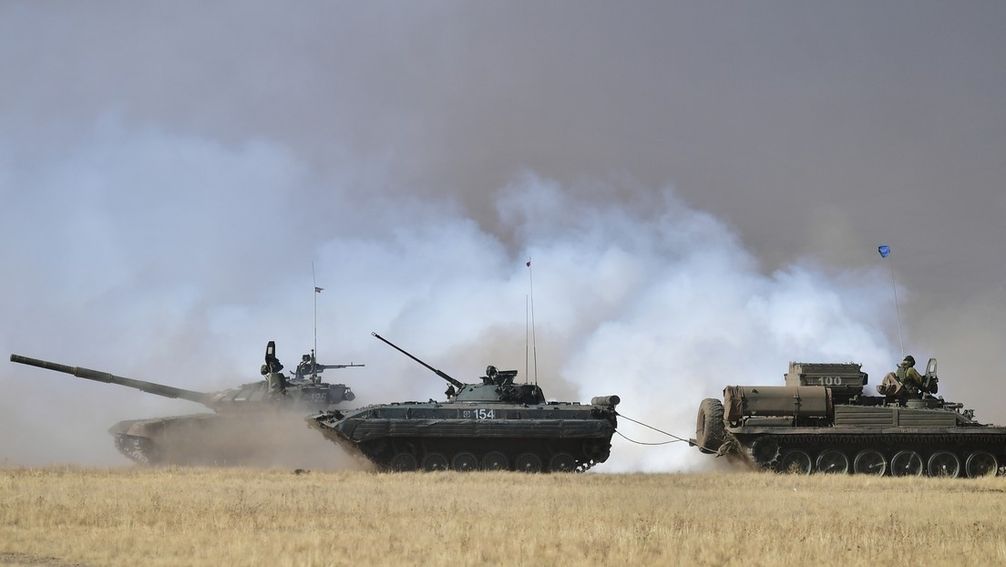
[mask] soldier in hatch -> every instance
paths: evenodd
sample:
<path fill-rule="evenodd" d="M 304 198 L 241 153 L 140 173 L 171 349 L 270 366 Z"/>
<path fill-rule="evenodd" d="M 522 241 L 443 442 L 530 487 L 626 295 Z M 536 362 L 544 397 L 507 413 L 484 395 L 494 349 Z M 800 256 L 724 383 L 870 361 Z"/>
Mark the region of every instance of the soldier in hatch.
<path fill-rule="evenodd" d="M 887 374 L 882 383 L 878 388 L 878 392 L 885 396 L 898 398 L 900 402 L 910 398 L 916 399 L 921 398 L 924 386 L 923 378 L 914 367 L 916 361 L 912 355 L 907 355 L 899 365 L 896 371 Z"/>
<path fill-rule="evenodd" d="M 311 376 L 314 372 L 314 362 L 310 354 L 304 354 L 301 361 L 298 365 L 295 374 L 298 379 L 303 379 Z"/>
<path fill-rule="evenodd" d="M 280 395 L 285 395 L 287 383 L 286 377 L 282 374 L 283 366 L 275 355 L 274 344 L 270 340 L 264 363 L 261 367 L 261 373 L 267 382 L 270 393 L 275 396 Z"/>
<path fill-rule="evenodd" d="M 486 385 L 498 385 L 497 376 L 498 378 L 498 372 L 497 368 L 493 365 L 487 365 L 485 376 L 482 377 L 483 383 Z"/>

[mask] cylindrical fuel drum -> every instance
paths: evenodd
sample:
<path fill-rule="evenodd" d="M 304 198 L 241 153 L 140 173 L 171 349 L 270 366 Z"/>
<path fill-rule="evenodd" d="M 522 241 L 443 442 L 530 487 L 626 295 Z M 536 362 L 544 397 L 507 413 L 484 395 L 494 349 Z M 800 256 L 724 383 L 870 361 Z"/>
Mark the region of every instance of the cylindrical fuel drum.
<path fill-rule="evenodd" d="M 613 407 L 620 403 L 620 397 L 616 395 L 610 395 L 606 396 L 593 397 L 591 400 L 591 405 L 604 406 L 608 406 Z"/>
<path fill-rule="evenodd" d="M 738 421 L 744 417 L 756 416 L 829 417 L 833 412 L 833 405 L 829 388 L 821 386 L 728 386 L 724 391 L 725 420 L 729 422 Z"/>

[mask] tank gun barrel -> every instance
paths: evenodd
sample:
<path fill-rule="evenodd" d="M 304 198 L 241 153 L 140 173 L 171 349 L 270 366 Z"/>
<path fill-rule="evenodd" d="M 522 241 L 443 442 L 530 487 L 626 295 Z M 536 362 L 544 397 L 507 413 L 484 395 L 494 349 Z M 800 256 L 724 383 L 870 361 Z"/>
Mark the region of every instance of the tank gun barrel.
<path fill-rule="evenodd" d="M 434 368 L 396 345 L 375 332 L 372 332 L 372 336 L 380 340 L 413 360 L 434 373 L 438 376 L 447 381 L 459 389 L 463 388 L 464 384 L 458 380 L 439 370 Z"/>
<path fill-rule="evenodd" d="M 182 399 L 208 405 L 209 401 L 209 395 L 201 392 L 172 387 L 160 384 L 118 376 L 108 373 L 81 367 L 76 367 L 38 359 L 23 356 L 11 353 L 10 362 L 27 365 L 72 375 L 79 378 L 120 385 L 137 389 L 149 393 L 165 397 Z"/>

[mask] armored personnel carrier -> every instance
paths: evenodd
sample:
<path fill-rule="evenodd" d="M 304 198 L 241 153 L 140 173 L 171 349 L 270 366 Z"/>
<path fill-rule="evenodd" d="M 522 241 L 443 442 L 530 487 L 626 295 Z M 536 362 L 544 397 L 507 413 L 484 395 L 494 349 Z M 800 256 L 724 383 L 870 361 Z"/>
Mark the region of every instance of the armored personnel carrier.
<path fill-rule="evenodd" d="M 850 473 L 866 475 L 976 477 L 999 474 L 1001 464 L 1006 464 L 1006 428 L 978 423 L 973 411 L 935 396 L 938 384 L 936 359 L 929 360 L 920 390 L 912 396 L 885 380 L 884 395 L 870 396 L 863 393 L 868 377 L 859 364 L 791 363 L 783 386 L 727 386 L 723 401 L 711 398 L 702 401 L 698 412 L 696 438 L 690 441 L 702 451 L 742 460 L 758 468 L 791 473 Z"/>
<path fill-rule="evenodd" d="M 332 408 L 340 403 L 356 399 L 349 385 L 323 383 L 319 376 L 324 370 L 364 366 L 359 364 L 322 365 L 315 362 L 314 353 L 304 356 L 293 379 L 282 374 L 283 366 L 276 356 L 275 342 L 269 340 L 261 370 L 263 380 L 216 392 L 201 392 L 114 375 L 109 373 L 11 354 L 10 361 L 73 375 L 80 378 L 124 386 L 163 397 L 183 399 L 204 405 L 216 413 L 123 421 L 115 424 L 109 429 L 120 452 L 135 462 L 147 464 L 240 464 L 257 455 L 269 454 L 275 448 L 268 445 L 286 443 L 281 437 L 262 430 L 274 427 L 281 421 L 266 419 L 289 414 L 299 421 L 304 415 Z"/>
<path fill-rule="evenodd" d="M 614 395 L 593 398 L 590 405 L 566 402 L 547 402 L 539 385 L 515 383 L 516 370 L 498 370 L 491 365 L 478 383 L 464 383 L 425 363 L 374 332 L 375 337 L 417 362 L 449 383 L 446 401 L 408 402 L 374 405 L 351 411 L 328 411 L 308 418 L 308 422 L 332 441 L 387 471 L 438 470 L 513 470 L 529 472 L 582 472 L 607 459 L 610 451 L 610 441 L 616 426 L 615 406 L 621 401 Z"/>

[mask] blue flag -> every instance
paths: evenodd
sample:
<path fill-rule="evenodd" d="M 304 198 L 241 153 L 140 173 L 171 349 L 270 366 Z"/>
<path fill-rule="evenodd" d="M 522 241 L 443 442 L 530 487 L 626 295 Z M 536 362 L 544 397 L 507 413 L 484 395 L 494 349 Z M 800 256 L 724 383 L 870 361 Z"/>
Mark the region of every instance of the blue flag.
<path fill-rule="evenodd" d="M 882 258 L 885 258 L 889 256 L 891 252 L 891 250 L 890 246 L 886 245 L 881 245 L 878 247 L 878 251 Z"/>

